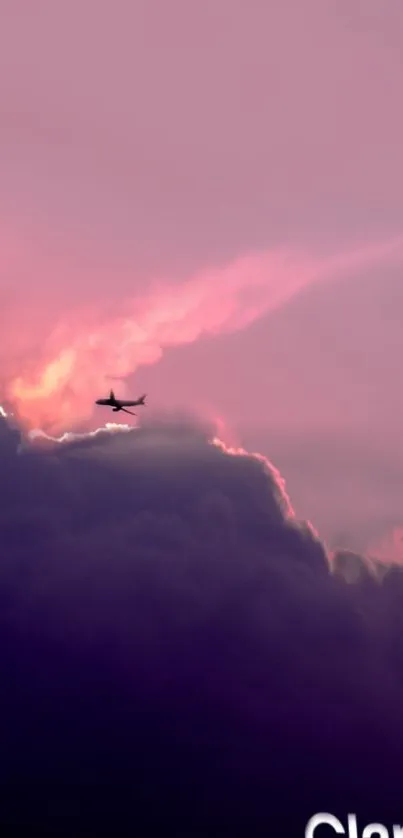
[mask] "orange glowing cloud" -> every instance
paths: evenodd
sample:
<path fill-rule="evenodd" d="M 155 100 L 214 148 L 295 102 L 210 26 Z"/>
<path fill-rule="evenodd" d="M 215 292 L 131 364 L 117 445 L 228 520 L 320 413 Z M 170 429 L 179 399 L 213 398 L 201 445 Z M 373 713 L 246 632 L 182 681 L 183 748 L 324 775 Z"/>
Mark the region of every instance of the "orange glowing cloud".
<path fill-rule="evenodd" d="M 378 260 L 402 259 L 401 238 L 377 246 L 355 250 L 327 260 L 317 260 L 279 250 L 240 258 L 224 267 L 201 272 L 181 284 L 156 283 L 143 295 L 120 303 L 120 309 L 125 315 L 110 315 L 100 310 L 74 310 L 63 316 L 46 331 L 42 327 L 40 343 L 35 342 L 18 370 L 7 358 L 7 345 L 2 347 L 2 361 L 3 395 L 20 422 L 28 429 L 39 428 L 53 434 L 71 430 L 91 418 L 94 400 L 109 390 L 112 377 L 123 378 L 133 373 L 139 366 L 157 363 L 166 347 L 188 344 L 196 340 L 203 334 L 216 334 L 242 329 L 266 313 L 282 305 L 305 286 Z"/>

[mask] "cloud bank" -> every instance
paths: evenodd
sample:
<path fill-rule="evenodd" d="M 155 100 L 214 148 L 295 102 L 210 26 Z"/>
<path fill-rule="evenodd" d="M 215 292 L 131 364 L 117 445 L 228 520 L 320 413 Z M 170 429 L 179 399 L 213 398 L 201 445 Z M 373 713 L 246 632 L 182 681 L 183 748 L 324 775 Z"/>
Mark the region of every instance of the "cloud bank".
<path fill-rule="evenodd" d="M 2 698 L 1 714 L 0 823 L 2 834 L 119 835 L 300 835 L 313 812 L 358 813 L 364 822 L 401 822 L 400 760 L 403 737 L 402 575 L 399 568 L 390 568 L 381 576 L 362 557 L 344 552 L 332 557 L 310 524 L 297 521 L 280 475 L 264 458 L 224 446 L 215 437 L 215 430 L 188 417 L 162 417 L 126 433 L 110 430 L 57 442 L 45 438 L 21 445 L 21 432 L 4 417 L 0 417 L 0 655 Z"/>
<path fill-rule="evenodd" d="M 94 400 L 109 389 L 114 378 L 125 379 L 140 366 L 157 363 L 166 348 L 192 343 L 204 335 L 213 335 L 245 328 L 256 319 L 286 303 L 296 294 L 312 283 L 334 279 L 370 265 L 401 261 L 403 249 L 401 236 L 373 245 L 360 247 L 331 256 L 319 258 L 285 249 L 247 255 L 227 264 L 202 271 L 182 282 L 157 281 L 149 283 L 148 290 L 132 298 L 109 304 L 104 292 L 101 303 L 87 303 L 84 308 L 68 305 L 62 317 L 58 308 L 41 298 L 40 285 L 25 313 L 16 306 L 3 308 L 1 360 L 2 372 L 2 396 L 26 428 L 39 428 L 51 433 L 59 433 L 76 428 L 91 419 Z M 120 281 L 118 277 L 109 277 L 111 287 Z M 124 382 L 118 387 L 123 396 Z"/>

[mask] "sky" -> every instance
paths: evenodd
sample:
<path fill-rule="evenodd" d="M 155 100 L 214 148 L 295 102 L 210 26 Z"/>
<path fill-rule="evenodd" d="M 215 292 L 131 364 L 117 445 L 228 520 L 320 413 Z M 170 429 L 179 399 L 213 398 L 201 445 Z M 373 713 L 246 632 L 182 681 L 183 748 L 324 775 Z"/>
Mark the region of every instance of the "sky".
<path fill-rule="evenodd" d="M 320 0 L 276 3 L 217 0 L 189 5 L 185 0 L 138 2 L 91 0 L 65 2 L 1 0 L 0 53 L 0 331 L 0 402 L 28 428 L 42 428 L 53 434 L 102 425 L 106 414 L 92 405 L 112 387 L 121 398 L 147 392 L 149 409 L 191 409 L 222 420 L 239 441 L 275 459 L 274 438 L 282 448 L 301 439 L 297 460 L 311 435 L 329 436 L 327 458 L 343 438 L 352 447 L 366 438 L 368 462 L 376 445 L 393 470 L 403 421 L 402 356 L 402 173 L 403 119 L 399 105 L 403 72 L 401 37 L 403 12 L 399 0 L 391 0 L 381 9 L 375 0 L 324 3 Z M 301 491 L 294 478 L 297 461 L 288 472 L 303 516 L 325 520 L 325 536 L 333 541 L 348 524 L 350 537 L 366 547 L 368 492 L 354 491 L 351 509 L 330 522 L 321 505 L 329 475 L 315 492 Z M 351 460 L 358 482 L 364 461 Z"/>
<path fill-rule="evenodd" d="M 403 121 L 399 104 L 403 69 L 400 45 L 402 5 L 391 0 L 384 9 L 372 0 L 323 4 L 322 0 L 276 3 L 217 0 L 189 5 L 184 0 L 110 3 L 88 0 L 57 3 L 1 0 L 1 58 L 0 219 L 2 316 L 1 392 L 28 423 L 61 430 L 92 418 L 92 401 L 107 390 L 115 375 L 136 388 L 138 367 L 153 404 L 195 404 L 194 382 L 201 381 L 198 397 L 234 424 L 290 424 L 296 401 L 305 425 L 347 423 L 337 406 L 348 401 L 350 426 L 387 423 L 376 395 L 379 385 L 394 399 L 393 412 L 402 420 L 403 401 L 396 393 L 394 360 L 401 349 L 400 322 L 385 325 L 389 297 L 400 296 L 400 262 L 371 256 L 401 235 L 402 191 L 400 159 Z M 356 349 L 367 340 L 375 318 L 377 356 L 369 365 Z M 240 400 L 238 380 L 249 380 L 258 399 Z M 204 359 L 187 351 L 204 337 L 211 351 Z M 301 370 L 311 370 L 308 394 L 301 393 Z M 334 262 L 347 259 L 335 288 Z M 358 249 L 364 260 L 350 265 L 348 257 Z M 168 356 L 178 347 L 173 370 Z"/>
<path fill-rule="evenodd" d="M 24 829 L 53 828 L 62 811 L 91 824 L 100 803 L 92 789 L 108 788 L 100 821 L 122 810 L 121 836 L 130 794 L 145 812 L 150 801 L 166 826 L 171 793 L 173 819 L 179 836 L 179 779 L 192 754 L 198 754 L 187 787 L 185 829 L 196 831 L 193 812 L 205 806 L 204 836 L 219 821 L 235 837 L 233 801 L 239 796 L 239 823 L 252 834 L 265 821 L 266 765 L 279 802 L 284 798 L 291 757 L 296 763 L 289 783 L 297 800 L 300 771 L 308 775 L 288 834 L 301 834 L 304 815 L 333 804 L 344 817 L 347 804 L 366 812 L 365 791 L 371 778 L 360 757 L 362 742 L 370 742 L 375 763 L 388 767 L 369 818 L 401 817 L 384 802 L 396 789 L 394 754 L 401 738 L 400 574 L 391 564 L 402 562 L 402 389 L 403 217 L 402 147 L 403 9 L 400 1 L 258 0 L 114 0 L 0 0 L 0 406 L 0 459 L 7 481 L 1 485 L 2 662 L 8 711 L 1 718 L 12 768 L 4 800 L 12 803 L 22 785 L 29 801 Z M 139 428 L 128 432 L 124 420 L 95 433 L 113 417 L 93 403 L 112 389 L 123 398 L 148 393 Z M 133 743 L 141 743 L 136 794 L 126 777 Z M 319 768 L 329 747 L 337 750 L 327 793 Z M 128 795 L 124 804 L 110 771 L 126 738 L 117 775 Z M 51 760 L 58 764 L 53 795 L 46 794 Z M 211 719 L 197 697 L 205 687 L 213 705 Z M 172 788 L 163 793 L 168 763 L 173 761 Z M 204 803 L 194 789 L 210 777 Z M 146 725 L 143 740 L 129 703 Z M 304 734 L 308 721 L 317 733 L 310 745 Z M 217 435 L 233 453 L 210 444 Z M 145 632 L 149 661 L 138 640 Z M 222 753 L 213 770 L 210 750 Z M 310 673 L 316 682 L 311 693 L 305 682 Z M 15 817 L 9 804 L 0 817 Z M 51 673 L 58 669 L 60 692 Z"/>

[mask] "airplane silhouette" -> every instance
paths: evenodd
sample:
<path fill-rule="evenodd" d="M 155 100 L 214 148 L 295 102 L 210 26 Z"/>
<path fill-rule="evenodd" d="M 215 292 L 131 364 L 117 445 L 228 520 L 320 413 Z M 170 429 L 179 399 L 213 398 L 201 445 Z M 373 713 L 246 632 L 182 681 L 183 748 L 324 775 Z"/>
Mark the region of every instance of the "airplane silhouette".
<path fill-rule="evenodd" d="M 112 408 L 113 412 L 122 411 L 127 413 L 131 415 L 138 415 L 133 412 L 127 409 L 127 407 L 141 405 L 145 406 L 145 402 L 146 394 L 142 395 L 139 399 L 135 400 L 122 400 L 116 399 L 113 389 L 110 392 L 109 398 L 105 399 L 99 399 L 94 403 L 98 405 L 109 406 Z"/>

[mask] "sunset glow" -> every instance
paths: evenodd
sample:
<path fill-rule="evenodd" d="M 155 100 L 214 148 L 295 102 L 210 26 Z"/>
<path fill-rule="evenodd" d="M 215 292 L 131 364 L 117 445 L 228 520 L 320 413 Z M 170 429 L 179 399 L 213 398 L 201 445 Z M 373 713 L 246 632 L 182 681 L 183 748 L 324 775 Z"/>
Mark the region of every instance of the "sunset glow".
<path fill-rule="evenodd" d="M 293 257 L 282 251 L 257 254 L 237 260 L 227 266 L 200 273 L 179 284 L 155 284 L 140 298 L 128 299 L 124 306 L 126 315 L 108 318 L 104 315 L 97 320 L 96 313 L 89 320 L 88 312 L 72 311 L 56 324 L 30 357 L 29 373 L 10 378 L 6 383 L 5 396 L 25 428 L 37 428 L 58 434 L 68 431 L 91 418 L 95 398 L 108 391 L 111 377 L 123 378 L 135 372 L 140 366 L 154 364 L 161 358 L 165 348 L 192 343 L 204 334 L 211 335 L 243 329 L 257 319 L 283 305 L 304 288 L 316 282 L 334 279 L 352 270 L 371 264 L 400 261 L 402 256 L 401 238 L 357 249 L 326 259 L 315 260 L 296 253 Z M 7 332 L 3 347 L 7 370 Z"/>

